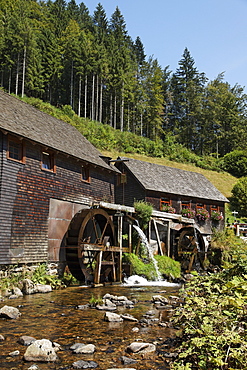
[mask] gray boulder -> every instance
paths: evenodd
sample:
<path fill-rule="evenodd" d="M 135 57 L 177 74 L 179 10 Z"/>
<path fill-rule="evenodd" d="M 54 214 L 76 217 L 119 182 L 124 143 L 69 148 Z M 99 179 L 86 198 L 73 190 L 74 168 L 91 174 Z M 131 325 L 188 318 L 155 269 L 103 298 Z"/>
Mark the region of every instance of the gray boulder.
<path fill-rule="evenodd" d="M 0 317 L 4 317 L 10 319 L 17 319 L 21 314 L 19 310 L 17 308 L 10 306 L 4 305 L 0 310 Z"/>
<path fill-rule="evenodd" d="M 49 285 L 41 284 L 37 284 L 36 287 L 36 293 L 48 293 L 52 291 L 52 287 Z"/>
<path fill-rule="evenodd" d="M 43 340 L 37 340 L 30 345 L 28 347 L 24 355 L 24 360 L 26 361 L 30 361 L 37 362 L 35 361 L 42 362 L 52 362 L 56 361 L 57 357 L 55 350 L 51 341 L 46 339 L 41 339 Z"/>
<path fill-rule="evenodd" d="M 111 312 L 105 312 L 104 320 L 110 322 L 122 322 L 123 320 L 123 318 L 119 315 L 115 313 Z"/>
<path fill-rule="evenodd" d="M 77 343 L 77 344 L 76 348 L 72 348 L 73 352 L 73 353 L 80 354 L 93 354 L 95 351 L 95 346 L 92 344 L 87 344 Z"/>
<path fill-rule="evenodd" d="M 18 339 L 18 343 L 19 343 L 25 346 L 29 346 L 31 344 L 36 340 L 35 338 L 30 336 L 24 336 L 26 335 L 22 336 Z"/>
<path fill-rule="evenodd" d="M 160 295 L 156 295 L 152 297 L 152 302 L 162 304 L 168 304 L 169 302 L 169 300 L 167 298 Z"/>
<path fill-rule="evenodd" d="M 12 293 L 9 297 L 9 299 L 19 298 L 19 297 L 23 296 L 23 294 L 21 290 L 17 287 L 15 287 L 12 289 Z"/>
<path fill-rule="evenodd" d="M 98 367 L 98 364 L 94 361 L 86 361 L 81 360 L 74 362 L 72 365 L 73 368 L 76 369 L 81 369 L 94 368 Z"/>
<path fill-rule="evenodd" d="M 136 353 L 145 353 L 154 352 L 156 351 L 156 347 L 155 345 L 151 343 L 137 342 L 133 342 L 128 346 L 126 350 L 127 352 Z"/>
<path fill-rule="evenodd" d="M 133 316 L 127 313 L 119 315 L 123 318 L 123 320 L 134 322 L 138 322 L 138 319 L 137 319 Z"/>

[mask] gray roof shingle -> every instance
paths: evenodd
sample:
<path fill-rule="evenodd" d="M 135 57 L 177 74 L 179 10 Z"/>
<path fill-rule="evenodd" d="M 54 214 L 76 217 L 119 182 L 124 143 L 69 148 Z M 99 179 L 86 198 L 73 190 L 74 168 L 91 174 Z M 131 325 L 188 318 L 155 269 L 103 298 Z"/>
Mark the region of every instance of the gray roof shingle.
<path fill-rule="evenodd" d="M 195 172 L 178 169 L 133 159 L 121 157 L 120 159 L 129 159 L 123 163 L 133 174 L 142 186 L 147 190 L 155 191 L 159 192 L 191 197 L 205 199 L 215 200 L 224 202 L 228 202 L 228 199 L 203 175 Z"/>
<path fill-rule="evenodd" d="M 72 156 L 112 171 L 118 172 L 113 165 L 109 165 L 101 158 L 101 154 L 76 128 L 69 124 L 45 113 L 20 100 L 19 99 L 0 90 L 0 128 L 9 132 L 31 140 L 58 151 Z"/>

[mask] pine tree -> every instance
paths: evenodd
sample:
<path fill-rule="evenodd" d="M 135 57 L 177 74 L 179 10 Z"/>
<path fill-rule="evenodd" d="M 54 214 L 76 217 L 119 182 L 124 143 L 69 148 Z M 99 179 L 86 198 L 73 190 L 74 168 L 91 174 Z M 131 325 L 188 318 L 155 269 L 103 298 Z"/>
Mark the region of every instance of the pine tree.
<path fill-rule="evenodd" d="M 191 56 L 189 51 L 186 47 L 179 63 L 179 67 L 172 76 L 171 81 L 171 90 L 173 98 L 173 102 L 170 117 L 170 125 L 179 142 L 183 144 L 188 148 L 198 152 L 199 149 L 199 133 L 201 125 L 201 102 L 203 90 L 206 79 L 204 73 L 199 73 L 197 69 L 194 65 L 195 64 L 194 60 Z"/>

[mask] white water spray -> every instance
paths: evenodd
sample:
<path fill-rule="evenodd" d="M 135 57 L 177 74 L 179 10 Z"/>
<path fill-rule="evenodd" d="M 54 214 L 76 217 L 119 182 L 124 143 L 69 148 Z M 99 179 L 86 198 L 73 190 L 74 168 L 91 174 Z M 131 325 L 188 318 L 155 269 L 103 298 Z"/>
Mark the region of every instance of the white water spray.
<path fill-rule="evenodd" d="M 158 264 L 156 260 L 153 255 L 153 253 L 146 236 L 140 227 L 136 225 L 133 225 L 134 229 L 135 228 L 139 235 L 142 241 L 146 248 L 150 259 L 153 263 L 155 270 L 157 278 L 156 280 L 158 281 L 162 281 L 162 277 L 158 267 Z"/>

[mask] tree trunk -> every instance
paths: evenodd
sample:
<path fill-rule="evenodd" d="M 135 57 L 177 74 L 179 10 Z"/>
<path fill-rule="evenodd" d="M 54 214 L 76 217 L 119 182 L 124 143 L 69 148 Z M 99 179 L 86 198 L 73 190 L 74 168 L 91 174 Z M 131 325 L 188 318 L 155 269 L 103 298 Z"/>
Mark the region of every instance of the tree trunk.
<path fill-rule="evenodd" d="M 73 110 L 73 61 L 72 59 L 71 66 L 71 72 L 70 87 L 70 105 L 72 108 Z"/>
<path fill-rule="evenodd" d="M 21 95 L 22 99 L 24 96 L 25 82 L 25 78 L 26 62 L 26 45 L 24 45 L 24 49 L 23 62 L 22 80 L 22 88 Z"/>
<path fill-rule="evenodd" d="M 124 131 L 124 89 L 122 89 L 121 103 L 120 116 L 120 130 L 123 131 Z"/>
<path fill-rule="evenodd" d="M 114 99 L 114 119 L 113 126 L 115 130 L 116 128 L 117 113 L 117 103 L 116 92 L 115 90 Z"/>
<path fill-rule="evenodd" d="M 10 95 L 11 91 L 11 68 L 9 71 L 8 87 L 8 92 Z"/>
<path fill-rule="evenodd" d="M 94 98 L 95 82 L 95 76 L 93 72 L 92 88 L 92 100 L 91 104 L 92 102 L 91 107 L 91 119 L 94 120 Z"/>
<path fill-rule="evenodd" d="M 112 128 L 113 124 L 113 110 L 112 99 L 113 101 L 112 97 L 112 93 L 111 91 L 110 98 L 110 125 Z"/>
<path fill-rule="evenodd" d="M 95 120 L 98 121 L 98 114 L 99 98 L 99 78 L 97 73 L 96 80 L 96 97 L 95 112 Z"/>
<path fill-rule="evenodd" d="M 99 110 L 99 120 L 102 124 L 102 110 L 103 94 L 103 84 L 101 79 L 100 84 L 100 95 Z"/>
<path fill-rule="evenodd" d="M 84 93 L 84 118 L 88 117 L 87 116 L 87 87 L 88 83 L 87 74 L 85 77 Z"/>
<path fill-rule="evenodd" d="M 78 115 L 80 118 L 81 114 L 81 87 L 82 83 L 81 74 L 79 77 L 79 83 L 78 98 Z"/>
<path fill-rule="evenodd" d="M 143 136 L 143 115 L 141 112 L 140 119 L 140 136 Z"/>
<path fill-rule="evenodd" d="M 16 97 L 18 94 L 19 77 L 19 68 L 20 56 L 18 52 L 17 61 L 16 76 L 15 92 Z"/>

